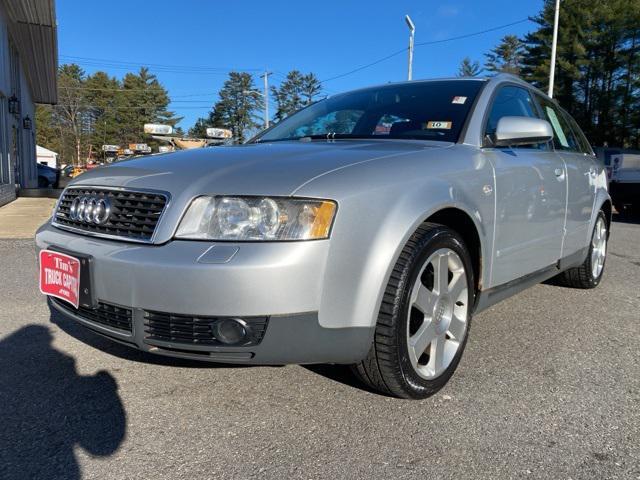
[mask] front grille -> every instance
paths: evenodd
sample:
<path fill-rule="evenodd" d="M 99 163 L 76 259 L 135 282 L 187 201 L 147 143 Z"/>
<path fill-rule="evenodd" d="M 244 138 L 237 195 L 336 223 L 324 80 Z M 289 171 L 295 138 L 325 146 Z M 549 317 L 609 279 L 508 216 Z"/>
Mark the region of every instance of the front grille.
<path fill-rule="evenodd" d="M 99 302 L 97 308 L 93 309 L 81 306 L 76 310 L 67 303 L 56 298 L 52 298 L 53 301 L 65 309 L 87 320 L 101 325 L 128 332 L 132 332 L 132 310 L 128 308 L 122 307 L 107 303 Z"/>
<path fill-rule="evenodd" d="M 105 188 L 76 188 L 72 187 L 65 190 L 60 199 L 53 224 L 65 228 L 70 228 L 90 234 L 125 240 L 148 242 L 151 240 L 159 219 L 168 201 L 167 195 L 157 192 L 147 192 L 127 190 L 116 190 Z M 69 218 L 73 199 L 83 196 L 90 196 L 96 198 L 107 197 L 111 205 L 111 211 L 106 221 L 102 224 Z"/>
<path fill-rule="evenodd" d="M 218 341 L 213 334 L 213 325 L 218 321 L 229 317 L 214 317 L 182 315 L 150 311 L 145 311 L 145 331 L 147 340 L 156 340 L 168 342 L 195 345 L 228 346 Z M 234 346 L 258 345 L 261 341 L 267 328 L 268 317 L 243 317 L 250 330 L 250 335 L 243 344 Z"/>

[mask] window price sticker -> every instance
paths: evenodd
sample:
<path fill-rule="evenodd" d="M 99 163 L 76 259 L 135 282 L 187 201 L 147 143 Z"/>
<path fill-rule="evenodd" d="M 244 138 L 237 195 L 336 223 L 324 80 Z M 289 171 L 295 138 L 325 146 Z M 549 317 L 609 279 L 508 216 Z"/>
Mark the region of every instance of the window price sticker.
<path fill-rule="evenodd" d="M 426 129 L 447 129 L 447 130 L 452 128 L 452 122 L 450 121 L 428 121 L 426 124 Z"/>

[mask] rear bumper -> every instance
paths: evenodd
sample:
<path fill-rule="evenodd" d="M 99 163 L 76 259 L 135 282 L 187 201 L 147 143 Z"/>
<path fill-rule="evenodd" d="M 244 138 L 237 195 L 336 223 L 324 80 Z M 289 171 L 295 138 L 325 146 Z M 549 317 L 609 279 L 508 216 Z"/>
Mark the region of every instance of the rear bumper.
<path fill-rule="evenodd" d="M 184 358 L 220 362 L 266 364 L 309 363 L 354 363 L 365 357 L 371 343 L 374 329 L 366 327 L 326 328 L 319 325 L 318 318 L 329 241 L 274 243 L 219 244 L 224 255 L 215 255 L 217 245 L 209 242 L 175 241 L 160 245 L 144 245 L 98 239 L 69 232 L 45 224 L 37 231 L 36 242 L 38 250 L 57 247 L 67 252 L 91 257 L 91 290 L 96 301 L 118 306 L 130 311 L 131 325 L 130 331 L 94 321 L 96 316 L 50 300 L 51 308 L 104 336 L 148 352 Z M 264 335 L 257 345 L 238 347 L 204 345 L 194 341 L 166 342 L 151 338 L 145 331 L 146 312 L 159 312 L 196 317 L 262 317 L 268 319 Z"/>

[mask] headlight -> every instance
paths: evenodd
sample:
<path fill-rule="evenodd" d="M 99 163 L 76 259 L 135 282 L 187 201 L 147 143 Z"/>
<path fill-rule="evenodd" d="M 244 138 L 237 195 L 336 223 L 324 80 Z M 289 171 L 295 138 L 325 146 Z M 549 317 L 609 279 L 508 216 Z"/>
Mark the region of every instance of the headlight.
<path fill-rule="evenodd" d="M 201 196 L 193 200 L 182 220 L 176 234 L 176 238 L 242 241 L 280 241 L 326 239 L 329 235 L 336 210 L 336 205 L 334 201 L 268 197 L 221 197 Z"/>

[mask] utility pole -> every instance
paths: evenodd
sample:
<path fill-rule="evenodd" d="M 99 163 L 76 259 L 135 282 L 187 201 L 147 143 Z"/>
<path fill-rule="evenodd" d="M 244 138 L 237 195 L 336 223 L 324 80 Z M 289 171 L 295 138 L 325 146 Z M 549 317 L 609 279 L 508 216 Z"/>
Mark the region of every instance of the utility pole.
<path fill-rule="evenodd" d="M 265 70 L 264 74 L 259 77 L 264 79 L 264 92 L 263 96 L 264 104 L 264 121 L 265 129 L 269 128 L 269 100 L 268 81 L 268 77 L 273 73 Z"/>
<path fill-rule="evenodd" d="M 409 43 L 408 54 L 408 81 L 412 80 L 412 69 L 414 46 L 415 26 L 414 24 L 409 16 L 410 15 L 405 15 L 405 21 L 410 31 Z"/>
<path fill-rule="evenodd" d="M 554 85 L 555 69 L 556 59 L 557 41 L 559 20 L 560 0 L 556 0 L 555 7 L 554 23 L 552 45 L 551 55 L 550 72 L 549 87 L 548 92 L 548 96 L 552 98 L 553 97 Z"/>

